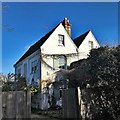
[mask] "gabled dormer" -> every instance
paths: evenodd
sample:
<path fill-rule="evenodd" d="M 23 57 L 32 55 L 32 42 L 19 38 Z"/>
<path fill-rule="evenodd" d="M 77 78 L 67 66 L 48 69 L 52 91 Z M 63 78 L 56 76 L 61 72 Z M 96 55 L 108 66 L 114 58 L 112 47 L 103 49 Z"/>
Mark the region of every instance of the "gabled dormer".
<path fill-rule="evenodd" d="M 91 49 L 95 49 L 101 46 L 99 44 L 98 42 L 94 36 L 91 30 L 88 30 L 88 31 L 78 37 L 73 40 L 75 44 L 77 47 L 79 53 L 79 57 L 80 59 L 83 58 L 87 58 L 89 53 Z"/>

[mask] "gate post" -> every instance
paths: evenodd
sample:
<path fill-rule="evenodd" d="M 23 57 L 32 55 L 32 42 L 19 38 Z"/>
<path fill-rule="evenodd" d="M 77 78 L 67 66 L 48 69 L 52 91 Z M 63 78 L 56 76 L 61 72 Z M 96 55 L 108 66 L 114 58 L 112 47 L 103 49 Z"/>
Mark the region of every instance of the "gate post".
<path fill-rule="evenodd" d="M 62 99 L 63 103 L 63 118 L 75 118 L 73 119 L 77 118 L 76 119 L 80 118 L 79 104 L 78 99 L 78 90 L 75 88 L 71 88 L 67 89 L 63 89 L 62 93 L 63 93 L 62 97 L 63 97 Z"/>

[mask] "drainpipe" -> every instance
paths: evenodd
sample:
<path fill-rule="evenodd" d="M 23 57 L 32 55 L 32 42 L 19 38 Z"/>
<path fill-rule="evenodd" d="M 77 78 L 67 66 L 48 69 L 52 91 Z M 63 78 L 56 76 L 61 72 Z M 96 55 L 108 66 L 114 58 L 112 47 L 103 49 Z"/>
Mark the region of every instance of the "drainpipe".
<path fill-rule="evenodd" d="M 79 51 L 77 47 L 76 50 L 78 59 L 79 61 Z"/>
<path fill-rule="evenodd" d="M 65 70 L 67 70 L 67 56 L 63 56 L 65 57 Z"/>

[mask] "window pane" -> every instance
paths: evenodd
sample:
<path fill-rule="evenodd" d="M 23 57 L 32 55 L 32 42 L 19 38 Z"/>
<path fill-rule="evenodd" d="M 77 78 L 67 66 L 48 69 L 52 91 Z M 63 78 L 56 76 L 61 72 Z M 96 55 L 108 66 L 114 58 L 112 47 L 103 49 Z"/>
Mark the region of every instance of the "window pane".
<path fill-rule="evenodd" d="M 58 45 L 63 46 L 64 44 L 64 35 L 60 35 L 59 33 L 58 38 Z"/>
<path fill-rule="evenodd" d="M 31 65 L 31 73 L 35 73 L 37 70 L 37 60 L 36 60 L 32 62 Z"/>
<path fill-rule="evenodd" d="M 59 65 L 62 66 L 65 64 L 65 57 L 64 56 L 60 56 L 59 59 Z"/>
<path fill-rule="evenodd" d="M 54 56 L 53 61 L 53 68 L 56 69 L 59 67 L 58 57 Z"/>
<path fill-rule="evenodd" d="M 24 66 L 24 74 L 26 77 L 27 73 L 27 63 L 25 63 Z"/>
<path fill-rule="evenodd" d="M 89 50 L 93 49 L 93 41 L 89 41 L 88 44 Z"/>
<path fill-rule="evenodd" d="M 18 69 L 18 74 L 22 75 L 21 74 L 21 68 Z"/>
<path fill-rule="evenodd" d="M 59 56 L 59 68 L 66 69 L 66 60 L 65 56 Z"/>

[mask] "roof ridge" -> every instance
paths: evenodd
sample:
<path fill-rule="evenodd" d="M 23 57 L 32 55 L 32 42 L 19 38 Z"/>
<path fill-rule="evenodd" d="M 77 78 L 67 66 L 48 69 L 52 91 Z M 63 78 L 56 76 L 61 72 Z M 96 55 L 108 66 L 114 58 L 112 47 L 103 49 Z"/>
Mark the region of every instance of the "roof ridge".
<path fill-rule="evenodd" d="M 37 41 L 31 46 L 30 47 L 23 55 L 14 65 L 14 66 L 20 62 L 27 57 L 40 48 L 40 46 L 44 45 L 43 44 L 49 37 L 60 24 L 61 22 L 60 23 L 47 33 Z"/>
<path fill-rule="evenodd" d="M 77 37 L 73 40 L 77 47 L 79 47 L 81 45 L 85 38 L 91 30 L 88 30 L 88 31 Z"/>
<path fill-rule="evenodd" d="M 87 34 L 92 30 L 87 30 L 89 31 L 85 32 L 77 37 L 75 38 L 74 39 L 74 40 L 79 37 L 85 34 Z"/>

